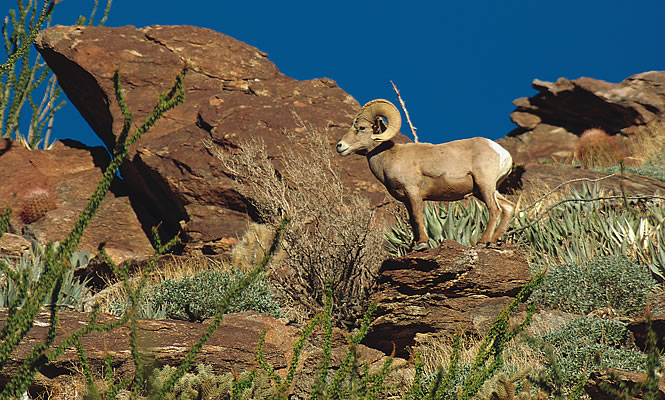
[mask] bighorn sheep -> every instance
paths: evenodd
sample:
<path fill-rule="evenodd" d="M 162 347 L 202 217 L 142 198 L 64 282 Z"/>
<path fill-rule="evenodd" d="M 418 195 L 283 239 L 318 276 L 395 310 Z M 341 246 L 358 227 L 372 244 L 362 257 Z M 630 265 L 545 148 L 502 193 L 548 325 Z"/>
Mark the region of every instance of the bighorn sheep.
<path fill-rule="evenodd" d="M 423 221 L 424 200 L 439 201 L 456 201 L 472 194 L 487 205 L 489 212 L 488 224 L 478 243 L 486 244 L 497 241 L 504 233 L 514 212 L 515 205 L 498 193 L 497 186 L 511 171 L 512 159 L 508 151 L 490 139 L 477 137 L 439 144 L 419 143 L 398 144 L 391 140 L 401 128 L 401 118 L 399 110 L 388 100 L 376 99 L 364 105 L 353 121 L 352 126 L 338 143 L 335 150 L 342 156 L 356 153 L 367 157 L 370 169 L 377 179 L 382 182 L 390 194 L 406 206 L 414 235 L 416 251 L 425 248 L 428 240 Z M 380 117 L 384 117 L 387 122 L 386 126 Z"/>

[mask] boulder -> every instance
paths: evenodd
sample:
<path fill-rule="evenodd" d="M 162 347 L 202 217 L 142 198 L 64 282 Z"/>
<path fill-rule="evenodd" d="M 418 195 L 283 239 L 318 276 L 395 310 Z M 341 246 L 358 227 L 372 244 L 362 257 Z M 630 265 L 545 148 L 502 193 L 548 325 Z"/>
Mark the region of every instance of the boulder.
<path fill-rule="evenodd" d="M 498 141 L 511 152 L 515 161 L 521 163 L 569 153 L 575 147 L 577 139 L 586 129 L 599 128 L 611 135 L 629 136 L 652 124 L 665 120 L 665 71 L 651 71 L 634 75 L 617 84 L 586 77 L 573 80 L 560 78 L 554 83 L 537 80 L 533 80 L 532 87 L 539 92 L 530 98 L 518 98 L 513 102 L 517 109 L 511 114 L 511 119 L 518 127 Z"/>
<path fill-rule="evenodd" d="M 369 333 L 363 342 L 369 346 L 390 353 L 395 345 L 397 355 L 402 356 L 406 354 L 409 346 L 413 345 L 416 334 L 421 333 L 453 334 L 462 331 L 484 334 L 499 314 L 529 280 L 529 268 L 524 255 L 514 247 L 508 246 L 500 249 L 486 248 L 469 248 L 448 239 L 437 248 L 421 252 L 415 252 L 398 258 L 385 260 L 379 272 L 379 287 L 377 292 L 371 296 L 370 300 L 377 303 L 377 310 Z"/>
<path fill-rule="evenodd" d="M 359 104 L 333 81 L 325 78 L 299 81 L 284 76 L 262 51 L 227 36 L 207 29 L 188 26 L 153 26 L 139 29 L 132 27 L 113 28 L 56 26 L 42 32 L 34 44 L 57 76 L 61 87 L 96 133 L 112 149 L 123 124 L 123 117 L 115 99 L 112 77 L 119 70 L 121 84 L 129 110 L 134 113 L 135 126 L 143 121 L 157 101 L 158 95 L 167 91 L 186 62 L 190 66 L 185 81 L 186 101 L 170 111 L 131 149 L 128 160 L 121 170 L 131 189 L 148 198 L 155 217 L 174 233 L 182 228 L 188 248 L 210 254 L 221 252 L 230 238 L 236 238 L 256 216 L 248 200 L 234 190 L 233 182 L 202 143 L 205 138 L 231 151 L 241 151 L 242 142 L 254 137 L 264 142 L 271 157 L 279 159 L 285 140 L 284 131 L 300 132 L 304 129 L 316 129 L 327 133 L 332 147 L 349 126 L 353 115 L 359 110 Z M 384 200 L 385 191 L 372 176 L 363 157 L 351 157 L 343 162 L 341 178 L 353 188 L 364 191 L 376 204 Z"/>
<path fill-rule="evenodd" d="M 249 311 L 225 315 L 220 326 L 201 349 L 193 364 L 209 364 L 216 374 L 232 373 L 237 374 L 257 368 L 256 353 L 261 332 L 266 331 L 263 352 L 264 358 L 279 376 L 285 377 L 293 356 L 293 348 L 301 335 L 300 329 L 286 324 L 285 320 L 276 319 L 263 314 Z M 139 320 L 138 327 L 139 349 L 144 360 L 152 360 L 158 365 L 180 366 L 189 350 L 203 334 L 210 322 L 198 323 L 173 320 Z M 80 339 L 92 372 L 98 376 L 103 370 L 106 355 L 111 356 L 115 379 L 124 379 L 134 375 L 135 369 L 129 346 L 129 330 L 125 325 L 106 332 L 95 332 Z M 322 336 L 318 333 L 305 344 L 297 371 L 294 391 L 307 398 L 306 394 L 317 377 L 322 355 Z M 38 316 L 32 329 L 11 356 L 0 376 L 0 383 L 8 382 L 34 345 L 43 341 L 47 334 L 51 312 L 44 310 Z M 33 389 L 37 392 L 49 389 L 78 371 L 80 361 L 76 349 L 71 347 L 55 361 L 43 367 Z M 71 311 L 60 311 L 58 315 L 58 328 L 55 345 L 89 323 L 90 314 Z M 359 363 L 366 364 L 375 371 L 385 360 L 383 352 L 360 345 L 356 348 Z M 345 332 L 334 329 L 331 369 L 339 365 L 345 354 L 348 344 Z M 101 313 L 97 323 L 106 324 L 118 319 L 113 316 Z M 7 309 L 0 309 L 0 329 L 4 326 L 7 316 Z M 396 360 L 395 364 L 403 364 L 405 360 Z"/>
<path fill-rule="evenodd" d="M 29 241 L 22 236 L 10 233 L 4 233 L 0 239 L 0 255 L 9 257 L 10 258 L 17 258 L 21 256 L 25 250 L 30 249 L 31 245 L 30 241 Z"/>
<path fill-rule="evenodd" d="M 34 239 L 41 243 L 63 240 L 69 232 L 94 191 L 109 160 L 108 153 L 101 147 L 90 148 L 73 141 L 57 142 L 52 150 L 29 150 L 15 141 L 4 139 L 0 141 L 0 174 L 4 177 L 3 189 L 0 193 L 0 207 L 11 206 L 13 210 L 11 228 L 14 234 Z M 138 202 L 130 200 L 121 181 L 116 180 L 85 232 L 78 250 L 88 250 L 95 254 L 102 242 L 114 261 L 119 263 L 127 259 L 152 254 L 153 248 L 133 208 L 141 207 Z M 30 223 L 25 224 L 20 215 L 24 199 L 36 190 L 44 192 L 53 203 L 42 217 Z M 10 244 L 2 240 L 2 248 L 9 252 Z"/>
<path fill-rule="evenodd" d="M 646 373 L 622 371 L 614 369 L 603 369 L 601 370 L 592 372 L 584 387 L 586 394 L 593 400 L 605 400 L 611 398 L 622 398 L 613 396 L 606 391 L 608 389 L 621 393 L 622 390 L 632 390 L 635 385 L 646 381 Z M 657 392 L 655 397 L 647 397 L 651 399 L 665 400 L 665 379 L 661 374 L 659 381 Z M 636 397 L 627 397 L 625 398 L 640 399 L 646 398 L 643 393 L 638 393 Z M 624 385 L 624 389 L 619 387 Z"/>
<path fill-rule="evenodd" d="M 665 286 L 650 295 L 647 302 L 649 315 L 639 317 L 628 323 L 627 327 L 634 335 L 636 344 L 643 351 L 647 351 L 647 342 L 650 329 L 656 336 L 656 345 L 662 354 L 665 349 Z M 651 322 L 651 328 L 649 328 L 649 318 Z"/>
<path fill-rule="evenodd" d="M 627 327 L 634 335 L 636 344 L 645 352 L 647 349 L 647 343 L 649 331 L 649 322 L 645 319 L 638 319 L 629 323 Z M 651 328 L 656 337 L 656 345 L 660 350 L 661 352 L 665 350 L 665 315 L 656 315 L 651 317 Z"/>
<path fill-rule="evenodd" d="M 225 315 L 223 322 L 203 347 L 197 358 L 197 362 L 213 365 L 218 372 L 243 371 L 255 365 L 255 354 L 262 329 L 267 329 L 264 353 L 266 360 L 279 372 L 286 368 L 290 359 L 290 349 L 299 336 L 297 329 L 271 317 L 252 312 Z M 187 351 L 202 335 L 208 324 L 172 320 L 139 320 L 139 341 L 143 344 L 141 350 L 159 363 L 177 366 L 182 362 Z M 93 371 L 101 371 L 106 353 L 112 355 L 114 368 L 120 377 L 134 372 L 134 364 L 129 351 L 129 330 L 125 325 L 105 333 L 92 333 L 83 337 L 81 341 L 90 365 Z M 12 356 L 6 367 L 2 371 L 5 379 L 11 377 L 31 348 L 46 337 L 51 312 L 44 311 L 39 314 L 33 327 Z M 72 311 L 60 311 L 56 343 L 60 342 L 88 323 L 91 314 Z M 61 357 L 40 372 L 48 377 L 54 374 L 47 371 L 69 370 L 71 363 L 79 363 L 76 348 L 71 348 Z M 104 324 L 117 320 L 113 315 L 100 314 L 99 323 Z M 6 309 L 1 309 L 0 326 L 4 326 L 6 319 Z"/>

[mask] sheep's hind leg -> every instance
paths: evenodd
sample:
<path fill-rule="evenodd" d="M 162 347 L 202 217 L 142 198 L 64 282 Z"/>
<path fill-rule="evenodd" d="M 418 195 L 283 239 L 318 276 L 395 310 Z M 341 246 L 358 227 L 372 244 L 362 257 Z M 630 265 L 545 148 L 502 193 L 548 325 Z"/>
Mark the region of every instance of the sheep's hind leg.
<path fill-rule="evenodd" d="M 495 242 L 502 238 L 514 214 L 515 208 L 515 204 L 507 199 L 497 192 L 495 193 L 496 199 L 498 204 L 501 209 L 501 220 L 493 236 L 492 241 Z"/>
<path fill-rule="evenodd" d="M 500 216 L 502 212 L 498 199 L 495 197 L 496 189 L 492 188 L 488 188 L 480 188 L 480 196 L 476 195 L 475 196 L 485 203 L 488 208 L 489 213 L 489 217 L 487 225 L 478 243 L 483 245 L 487 245 L 491 242 L 494 241 L 495 233 Z"/>

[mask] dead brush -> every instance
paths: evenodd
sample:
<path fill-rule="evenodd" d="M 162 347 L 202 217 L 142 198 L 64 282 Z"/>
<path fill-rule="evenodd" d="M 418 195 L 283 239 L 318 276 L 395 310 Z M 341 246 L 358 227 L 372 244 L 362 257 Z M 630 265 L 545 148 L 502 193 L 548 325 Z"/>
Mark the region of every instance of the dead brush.
<path fill-rule="evenodd" d="M 430 339 L 424 340 L 413 349 L 418 353 L 425 366 L 425 372 L 434 373 L 440 365 L 448 365 L 455 351 L 453 337 L 445 336 L 447 337 L 435 337 Z M 524 342 L 520 340 L 516 340 L 507 344 L 502 356 L 504 360 L 504 365 L 509 369 L 518 371 L 535 370 L 542 368 L 542 363 L 536 352 Z M 483 341 L 483 337 L 472 335 L 466 335 L 461 338 L 459 357 L 459 363 L 469 365 L 473 364 Z M 486 389 L 492 390 L 492 383 L 488 382 Z"/>
<path fill-rule="evenodd" d="M 281 148 L 282 157 L 272 157 L 263 142 L 256 138 L 240 143 L 239 150 L 232 153 L 208 141 L 204 143 L 211 153 L 218 157 L 227 174 L 235 181 L 236 190 L 252 202 L 264 222 L 274 226 L 286 214 L 292 219 L 282 242 L 284 256 L 279 268 L 280 273 L 271 275 L 282 306 L 294 310 L 286 315 L 305 322 L 322 307 L 327 281 L 332 283 L 335 308 L 338 313 L 334 318 L 339 323 L 352 326 L 361 314 L 382 259 L 383 226 L 377 221 L 366 196 L 352 192 L 341 180 L 334 152 L 330 145 L 327 132 L 322 132 L 306 124 L 295 115 L 298 133 L 284 131 L 284 144 Z"/>
<path fill-rule="evenodd" d="M 649 124 L 641 129 L 639 132 L 631 136 L 628 148 L 628 152 L 629 156 L 626 157 L 626 165 L 637 167 L 642 166 L 655 159 L 663 151 L 665 140 L 665 123 L 659 121 Z"/>
<path fill-rule="evenodd" d="M 244 272 L 252 270 L 268 251 L 274 236 L 274 230 L 271 226 L 264 224 L 250 223 L 242 238 L 234 246 L 231 251 L 231 265 L 233 269 Z M 285 256 L 284 250 L 280 248 L 274 255 L 271 262 L 272 269 L 279 265 Z"/>

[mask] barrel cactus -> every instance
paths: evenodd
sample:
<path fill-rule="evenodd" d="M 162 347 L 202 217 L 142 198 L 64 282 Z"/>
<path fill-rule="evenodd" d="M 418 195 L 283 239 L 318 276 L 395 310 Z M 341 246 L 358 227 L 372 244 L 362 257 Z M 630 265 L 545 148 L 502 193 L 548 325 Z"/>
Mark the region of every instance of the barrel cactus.
<path fill-rule="evenodd" d="M 55 200 L 48 190 L 41 188 L 33 189 L 26 193 L 20 205 L 19 214 L 21 221 L 25 224 L 30 224 L 40 219 L 49 211 L 56 208 Z"/>

